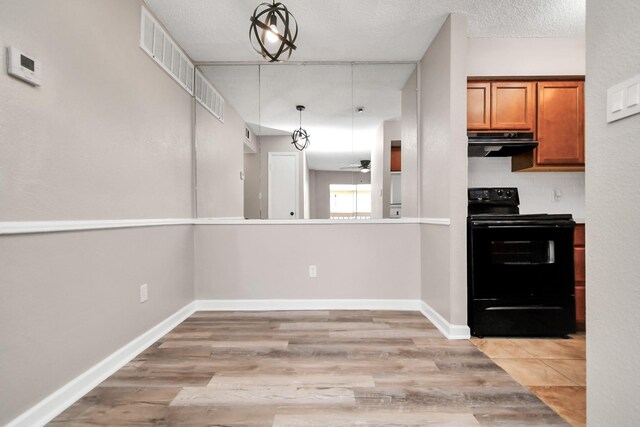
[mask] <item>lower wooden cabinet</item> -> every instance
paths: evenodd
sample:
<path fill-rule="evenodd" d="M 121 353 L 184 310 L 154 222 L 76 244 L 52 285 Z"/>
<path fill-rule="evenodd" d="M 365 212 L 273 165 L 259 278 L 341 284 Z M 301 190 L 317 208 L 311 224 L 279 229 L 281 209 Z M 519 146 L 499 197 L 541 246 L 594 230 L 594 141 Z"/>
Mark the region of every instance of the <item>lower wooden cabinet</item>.
<path fill-rule="evenodd" d="M 574 235 L 574 258 L 575 280 L 575 294 L 576 316 L 576 322 L 577 330 L 584 331 L 586 326 L 586 314 L 585 297 L 586 279 L 585 256 L 585 224 L 576 224 Z"/>

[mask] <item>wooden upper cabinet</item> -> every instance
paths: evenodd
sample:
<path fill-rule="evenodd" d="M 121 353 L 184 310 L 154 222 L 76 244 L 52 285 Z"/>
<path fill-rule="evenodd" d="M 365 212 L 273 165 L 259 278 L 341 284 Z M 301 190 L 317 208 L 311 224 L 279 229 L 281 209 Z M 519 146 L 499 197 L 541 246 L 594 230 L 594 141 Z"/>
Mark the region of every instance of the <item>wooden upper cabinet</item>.
<path fill-rule="evenodd" d="M 516 130 L 526 132 L 534 132 L 536 119 L 536 105 L 535 82 L 491 82 L 491 129 L 500 130 Z"/>
<path fill-rule="evenodd" d="M 401 171 L 401 147 L 399 146 L 392 146 L 391 148 L 390 165 L 390 170 L 393 172 L 397 172 Z"/>
<path fill-rule="evenodd" d="M 584 165 L 584 109 L 583 82 L 576 81 L 572 82 L 539 82 L 538 87 L 538 136 L 539 146 L 537 150 L 536 163 L 541 166 L 566 165 Z"/>
<path fill-rule="evenodd" d="M 467 129 L 471 131 L 510 131 L 535 132 L 536 116 L 536 95 L 535 90 L 536 82 L 467 82 Z"/>
<path fill-rule="evenodd" d="M 491 128 L 490 119 L 491 103 L 490 99 L 491 91 L 491 84 L 487 82 L 469 82 L 467 85 L 467 126 L 468 130 L 488 130 Z"/>

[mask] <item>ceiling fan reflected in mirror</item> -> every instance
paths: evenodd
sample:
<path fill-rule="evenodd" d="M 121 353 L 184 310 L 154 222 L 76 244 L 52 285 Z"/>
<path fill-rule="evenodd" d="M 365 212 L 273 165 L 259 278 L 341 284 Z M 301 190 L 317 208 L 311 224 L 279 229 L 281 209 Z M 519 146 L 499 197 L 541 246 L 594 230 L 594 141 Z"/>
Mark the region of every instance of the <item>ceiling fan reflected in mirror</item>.
<path fill-rule="evenodd" d="M 358 170 L 363 173 L 369 173 L 371 168 L 371 161 L 369 160 L 360 160 L 360 163 L 354 163 L 344 167 L 339 168 L 342 170 Z"/>

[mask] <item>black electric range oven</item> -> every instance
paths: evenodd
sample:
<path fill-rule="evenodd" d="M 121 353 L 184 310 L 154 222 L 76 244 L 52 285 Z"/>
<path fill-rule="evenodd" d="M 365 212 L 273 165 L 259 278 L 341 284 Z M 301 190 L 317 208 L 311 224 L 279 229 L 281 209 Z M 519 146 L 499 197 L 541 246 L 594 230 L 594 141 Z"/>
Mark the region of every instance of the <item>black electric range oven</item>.
<path fill-rule="evenodd" d="M 470 188 L 468 192 L 468 322 L 473 336 L 563 336 L 575 332 L 575 305 L 574 284 L 573 233 L 575 224 L 570 215 L 554 215 L 548 214 L 520 215 L 518 192 L 516 188 Z"/>

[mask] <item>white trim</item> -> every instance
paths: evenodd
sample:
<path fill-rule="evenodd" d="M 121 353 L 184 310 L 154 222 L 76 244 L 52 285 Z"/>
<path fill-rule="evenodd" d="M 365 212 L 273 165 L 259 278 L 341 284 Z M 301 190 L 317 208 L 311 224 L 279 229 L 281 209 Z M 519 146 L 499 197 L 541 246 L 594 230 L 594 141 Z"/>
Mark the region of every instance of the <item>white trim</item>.
<path fill-rule="evenodd" d="M 452 223 L 451 222 L 450 218 L 418 218 L 418 222 L 421 224 L 440 225 L 444 225 L 448 226 Z"/>
<path fill-rule="evenodd" d="M 450 218 L 397 218 L 393 219 L 389 218 L 381 219 L 350 219 L 346 220 L 330 219 L 308 219 L 284 220 L 253 219 L 231 218 L 202 218 L 194 220 L 194 224 L 199 225 L 360 225 L 383 224 L 421 224 L 444 225 L 450 225 Z"/>
<path fill-rule="evenodd" d="M 144 219 L 94 220 L 44 221 L 10 221 L 0 222 L 0 235 L 5 235 L 93 230 L 142 227 L 186 225 L 359 225 L 382 224 L 417 224 L 450 225 L 449 218 L 408 218 L 386 219 L 366 219 L 344 220 L 320 219 L 306 220 L 302 219 L 292 220 L 248 220 L 241 217 L 227 217 L 225 218 L 206 218 L 194 219 L 190 218 Z"/>
<path fill-rule="evenodd" d="M 385 310 L 416 311 L 420 310 L 420 301 L 413 299 L 328 299 L 325 300 L 319 299 L 302 300 L 294 299 L 244 299 L 242 300 L 196 300 L 196 311 L 274 311 L 297 310 Z"/>
<path fill-rule="evenodd" d="M 137 227 L 162 226 L 183 225 L 194 225 L 193 219 L 186 218 L 184 219 L 134 219 L 112 220 L 91 220 L 69 221 L 50 221 L 0 222 L 0 235 L 56 232 L 67 231 L 92 230 Z"/>
<path fill-rule="evenodd" d="M 451 324 L 435 310 L 433 308 L 423 301 L 419 301 L 419 311 L 433 323 L 447 339 L 455 340 L 453 339 L 470 339 L 470 328 L 466 325 L 459 325 Z"/>
<path fill-rule="evenodd" d="M 47 423 L 135 357 L 187 318 L 194 313 L 195 302 L 192 302 L 133 340 L 75 378 L 8 423 L 6 427 L 26 427 L 41 426 Z"/>

